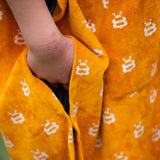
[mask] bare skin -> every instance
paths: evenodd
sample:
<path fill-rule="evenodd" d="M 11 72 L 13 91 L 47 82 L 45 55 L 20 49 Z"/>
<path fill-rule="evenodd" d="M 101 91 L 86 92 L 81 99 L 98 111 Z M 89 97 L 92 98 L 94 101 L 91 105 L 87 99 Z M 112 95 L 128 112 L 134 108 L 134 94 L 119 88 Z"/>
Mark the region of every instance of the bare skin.
<path fill-rule="evenodd" d="M 62 84 L 67 90 L 69 86 L 70 75 L 73 63 L 74 53 L 74 47 L 72 39 L 67 37 L 63 36 L 58 29 L 51 16 L 44 0 L 6 0 L 11 10 L 14 15 L 16 20 L 23 35 L 25 41 L 28 47 L 27 62 L 31 70 L 38 78 L 43 79 L 49 82 L 53 86 L 53 84 Z"/>

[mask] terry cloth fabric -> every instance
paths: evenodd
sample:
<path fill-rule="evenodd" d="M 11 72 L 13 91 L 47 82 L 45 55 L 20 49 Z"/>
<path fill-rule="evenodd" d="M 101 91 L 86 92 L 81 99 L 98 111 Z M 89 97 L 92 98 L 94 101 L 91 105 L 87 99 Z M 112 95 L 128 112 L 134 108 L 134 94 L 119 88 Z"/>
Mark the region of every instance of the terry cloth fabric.
<path fill-rule="evenodd" d="M 8 152 L 13 160 L 92 160 L 160 160 L 160 64 L 160 0 L 154 0 L 67 0 L 58 0 L 58 1 L 53 17 L 62 33 L 69 36 L 73 39 L 75 48 L 74 61 L 71 77 L 69 91 L 70 115 L 65 112 L 63 106 L 48 86 L 30 72 L 26 60 L 27 48 L 24 43 L 22 36 L 10 11 L 4 1 L 0 1 L 0 26 L 1 34 L 0 38 L 1 42 L 0 49 L 0 71 L 1 75 L 0 86 L 0 126 Z M 73 136 L 73 127 L 76 133 Z"/>

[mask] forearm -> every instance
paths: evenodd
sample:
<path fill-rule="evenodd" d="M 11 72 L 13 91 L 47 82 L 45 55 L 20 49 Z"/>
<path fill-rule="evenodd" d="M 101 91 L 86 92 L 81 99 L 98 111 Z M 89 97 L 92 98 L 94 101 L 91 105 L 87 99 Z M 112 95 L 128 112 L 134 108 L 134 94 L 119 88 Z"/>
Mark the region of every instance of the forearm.
<path fill-rule="evenodd" d="M 56 45 L 57 41 L 61 41 L 58 39 L 61 39 L 62 36 L 55 24 L 52 18 L 46 5 L 44 0 L 7 0 L 7 2 L 14 15 L 17 22 L 23 35 L 25 41 L 27 45 L 31 50 L 35 50 L 39 48 L 40 47 L 50 47 Z"/>

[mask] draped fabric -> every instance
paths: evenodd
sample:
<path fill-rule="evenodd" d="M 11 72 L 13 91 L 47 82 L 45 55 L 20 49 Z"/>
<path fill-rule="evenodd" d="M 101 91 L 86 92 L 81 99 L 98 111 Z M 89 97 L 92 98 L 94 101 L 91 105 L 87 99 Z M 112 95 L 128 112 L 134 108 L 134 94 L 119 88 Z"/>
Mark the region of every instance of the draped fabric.
<path fill-rule="evenodd" d="M 0 71 L 1 75 L 0 86 L 0 127 L 8 152 L 13 160 L 82 160 L 160 160 L 160 64 L 160 0 L 69 0 L 58 0 L 53 16 L 55 22 L 62 33 L 72 38 L 74 43 L 74 60 L 69 88 L 69 106 L 70 104 L 69 116 L 65 111 L 62 105 L 51 89 L 42 81 L 32 74 L 26 62 L 27 48 L 20 31 L 5 1 L 0 0 L 0 28 L 1 32 L 0 41 Z"/>

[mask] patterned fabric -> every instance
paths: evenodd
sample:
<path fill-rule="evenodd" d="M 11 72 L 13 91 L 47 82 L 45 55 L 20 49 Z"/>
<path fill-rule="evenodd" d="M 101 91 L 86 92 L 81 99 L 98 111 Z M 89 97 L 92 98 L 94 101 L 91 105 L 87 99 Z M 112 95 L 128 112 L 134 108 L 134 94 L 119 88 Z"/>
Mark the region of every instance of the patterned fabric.
<path fill-rule="evenodd" d="M 0 91 L 0 126 L 8 152 L 13 160 L 110 160 L 160 160 L 160 65 L 160 0 L 154 0 L 75 0 L 57 0 L 58 4 L 55 10 L 53 17 L 62 33 L 69 36 L 73 39 L 75 48 L 74 61 L 71 77 L 69 91 L 70 115 L 65 112 L 63 106 L 52 91 L 46 84 L 31 73 L 28 67 L 26 60 L 27 49 L 21 34 L 11 13 L 4 1 L 0 1 L 0 22 L 1 38 L 0 52 L 1 56 L 0 61 L 1 68 L 0 69 L 1 76 Z M 73 129 L 76 131 L 73 136 Z"/>

